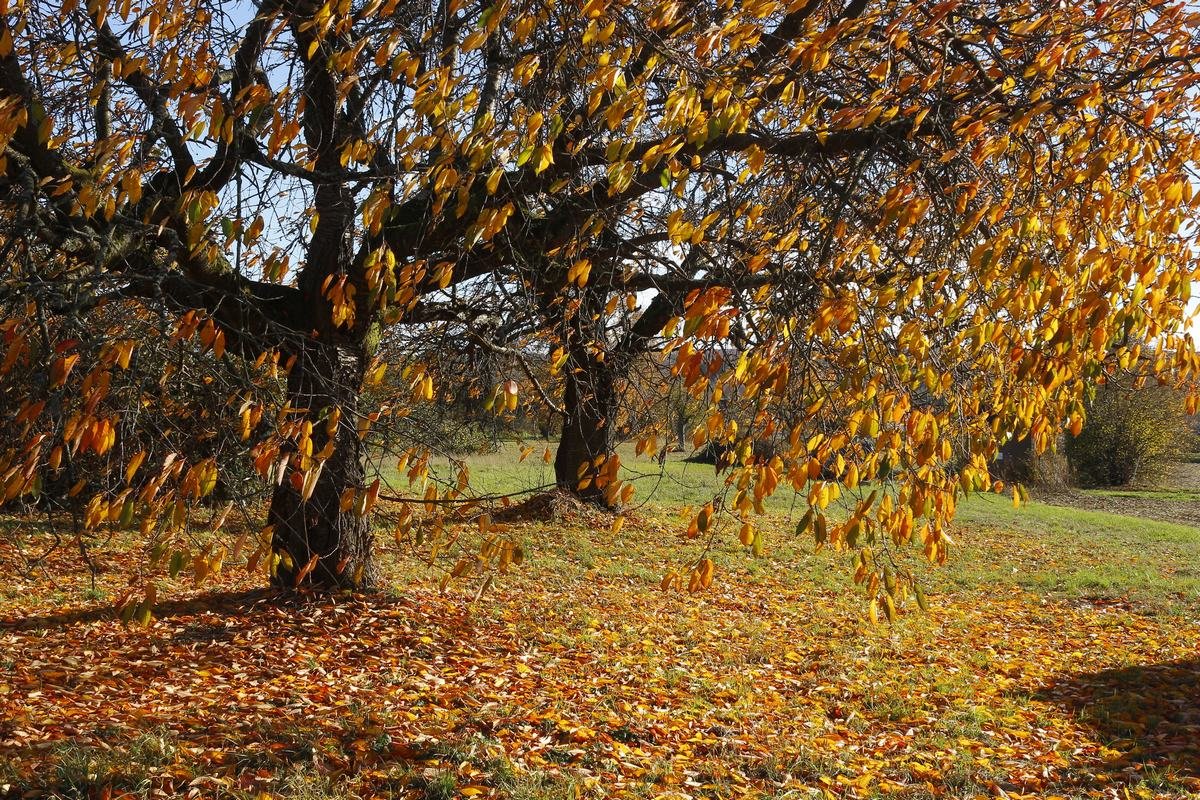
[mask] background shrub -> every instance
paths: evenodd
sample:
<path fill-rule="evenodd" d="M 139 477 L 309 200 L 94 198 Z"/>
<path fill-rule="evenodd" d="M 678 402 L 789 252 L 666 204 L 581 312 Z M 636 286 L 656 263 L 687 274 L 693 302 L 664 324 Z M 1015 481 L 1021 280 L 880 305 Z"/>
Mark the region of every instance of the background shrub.
<path fill-rule="evenodd" d="M 1078 436 L 1066 439 L 1066 454 L 1077 482 L 1082 486 L 1122 486 L 1133 482 L 1150 483 L 1163 476 L 1164 467 L 1190 449 L 1193 437 L 1182 393 L 1165 386 L 1152 386 L 1139 389 L 1117 382 L 1109 382 L 1098 387 L 1088 405 L 1086 423 Z"/>

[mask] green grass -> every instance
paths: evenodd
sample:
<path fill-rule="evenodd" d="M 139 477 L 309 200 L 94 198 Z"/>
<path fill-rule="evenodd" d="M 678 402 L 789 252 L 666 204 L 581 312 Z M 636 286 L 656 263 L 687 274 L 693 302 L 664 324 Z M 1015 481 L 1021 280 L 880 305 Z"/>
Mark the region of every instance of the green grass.
<path fill-rule="evenodd" d="M 1137 600 L 1153 610 L 1180 610 L 1200 604 L 1200 529 L 1160 521 L 1035 502 L 1026 503 L 1016 510 L 1007 498 L 991 495 L 975 496 L 960 506 L 956 522 L 962 533 L 963 552 L 953 557 L 946 575 L 960 585 L 975 585 L 987 581 L 1015 584 L 1038 591 L 1078 597 Z"/>
<path fill-rule="evenodd" d="M 632 506 L 649 505 L 674 508 L 704 504 L 725 490 L 724 477 L 716 475 L 713 465 L 689 462 L 685 453 L 671 453 L 662 466 L 651 456 L 636 455 L 634 445 L 622 445 L 616 449 L 622 460 L 621 478 L 637 487 Z M 554 468 L 544 458 L 545 448 L 550 448 L 552 457 L 554 444 L 531 438 L 525 442 L 510 441 L 502 443 L 496 452 L 470 455 L 464 459 L 470 471 L 471 487 L 477 495 L 502 495 L 533 492 L 551 487 L 554 483 Z M 801 506 L 803 499 L 784 486 L 764 504 L 769 512 L 786 513 Z M 446 457 L 431 461 L 432 474 L 440 481 L 456 480 L 458 464 Z M 408 476 L 397 474 L 393 464 L 384 464 L 379 476 L 395 491 L 409 491 Z M 523 448 L 532 450 L 522 461 L 521 456 Z"/>
<path fill-rule="evenodd" d="M 1200 607 L 1200 529 L 1142 518 L 1033 502 L 1014 509 L 1007 496 L 977 495 L 960 504 L 952 535 L 957 543 L 947 568 L 924 570 L 935 590 L 981 586 L 1017 586 L 1059 597 L 1099 600 L 1133 599 L 1150 612 L 1182 613 Z M 735 530 L 724 531 L 717 544 L 724 558 L 750 575 L 787 569 L 795 579 L 833 588 L 847 582 L 843 556 L 826 552 L 814 556 L 812 540 L 791 536 L 791 523 L 804 511 L 804 499 L 784 486 L 764 504 L 770 520 L 767 558 L 753 559 L 737 545 Z M 663 520 L 664 536 L 683 526 L 674 514 L 681 508 L 703 504 L 724 490 L 724 482 L 711 465 L 687 462 L 683 453 L 672 454 L 663 465 L 651 458 L 636 455 L 632 446 L 621 446 L 622 478 L 635 483 L 634 511 Z M 497 452 L 467 457 L 474 490 L 480 494 L 506 494 L 535 490 L 553 483 L 553 465 L 542 460 L 546 442 L 531 440 L 525 444 L 506 441 Z M 659 566 L 634 549 L 601 553 L 587 542 L 566 543 L 549 538 L 529 548 L 531 558 L 550 565 L 566 560 L 609 577 L 640 581 L 656 581 Z M 1179 490 L 1098 490 L 1094 493 L 1174 501 L 1200 499 L 1200 492 Z M 434 473 L 444 479 L 455 474 L 456 466 L 444 460 L 433 464 Z M 389 474 L 395 488 L 405 489 L 408 480 Z M 520 460 L 521 447 L 534 448 L 524 460 Z"/>
<path fill-rule="evenodd" d="M 1039 532 L 1075 536 L 1094 535 L 1104 541 L 1125 541 L 1131 538 L 1155 542 L 1167 542 L 1181 544 L 1192 543 L 1200 549 L 1200 530 L 1187 526 L 1135 517 L 1036 502 L 1023 503 L 1015 509 L 1009 496 L 982 494 L 973 496 L 959 507 L 957 521 L 964 525 L 998 528 L 1009 528 L 1030 533 Z"/>
<path fill-rule="evenodd" d="M 173 735 L 163 727 L 140 734 L 130 741 L 116 747 L 81 744 L 73 740 L 60 741 L 53 749 L 55 764 L 53 778 L 62 795 L 68 797 L 90 797 L 95 786 L 108 785 L 148 797 L 152 776 L 166 768 L 176 761 L 179 749 Z M 0 793 L 7 783 L 0 768 Z"/>

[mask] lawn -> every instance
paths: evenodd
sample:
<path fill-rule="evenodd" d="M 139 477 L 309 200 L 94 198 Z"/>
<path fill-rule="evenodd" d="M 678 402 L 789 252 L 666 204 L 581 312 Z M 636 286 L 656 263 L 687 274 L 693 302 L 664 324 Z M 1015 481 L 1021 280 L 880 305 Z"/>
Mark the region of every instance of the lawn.
<path fill-rule="evenodd" d="M 1167 501 L 1190 502 L 1200 501 L 1200 491 L 1171 489 L 1140 489 L 1118 488 L 1106 488 L 1104 489 L 1087 489 L 1081 491 L 1085 496 L 1100 497 L 1130 498 Z"/>
<path fill-rule="evenodd" d="M 633 445 L 622 445 L 617 450 L 622 462 L 620 478 L 635 485 L 637 492 L 633 505 L 635 509 L 646 503 L 663 507 L 704 504 L 722 490 L 724 483 L 712 465 L 689 461 L 682 453 L 674 453 L 661 464 L 650 456 L 637 454 Z M 554 473 L 551 458 L 553 444 L 537 439 L 525 441 L 503 441 L 495 452 L 472 456 L 466 460 L 474 489 L 478 494 L 504 494 L 534 491 L 554 484 Z M 768 509 L 777 512 L 787 512 L 795 509 L 802 500 L 790 492 L 780 492 L 767 501 Z M 459 461 L 444 457 L 431 463 L 433 474 L 453 483 L 459 467 Z M 380 476 L 395 489 L 402 490 L 408 487 L 407 478 L 385 467 L 380 470 Z"/>
<path fill-rule="evenodd" d="M 125 628 L 108 611 L 141 557 L 122 536 L 96 545 L 97 583 L 66 552 L 51 555 L 51 572 L 18 570 L 22 558 L 45 543 L 45 532 L 11 529 L 0 547 L 0 662 L 0 796 L 28 791 L 69 796 L 179 796 L 243 798 L 467 797 L 560 798 L 1189 797 L 1200 791 L 1200 531 L 1181 526 L 1031 503 L 1016 511 L 1006 498 L 975 498 L 962 507 L 950 566 L 923 570 L 933 606 L 929 614 L 908 605 L 894 624 L 871 625 L 843 554 L 819 551 L 794 536 L 789 497 L 771 503 L 766 553 L 756 558 L 725 534 L 711 553 L 719 569 L 712 589 L 695 595 L 659 591 L 659 576 L 699 553 L 699 545 L 682 540 L 676 506 L 707 498 L 718 485 L 710 467 L 669 461 L 656 493 L 614 535 L 603 517 L 579 512 L 557 522 L 510 521 L 506 534 L 522 541 L 529 557 L 477 599 L 478 581 L 455 582 L 440 593 L 440 575 L 384 536 L 381 549 L 392 588 L 379 596 L 283 602 L 257 587 L 233 559 L 202 585 L 159 576 L 161 601 L 151 626 Z M 515 468 L 498 456 L 473 459 L 481 491 L 501 493 L 542 481 L 540 451 Z M 625 464 L 651 475 L 659 465 L 629 457 Z"/>

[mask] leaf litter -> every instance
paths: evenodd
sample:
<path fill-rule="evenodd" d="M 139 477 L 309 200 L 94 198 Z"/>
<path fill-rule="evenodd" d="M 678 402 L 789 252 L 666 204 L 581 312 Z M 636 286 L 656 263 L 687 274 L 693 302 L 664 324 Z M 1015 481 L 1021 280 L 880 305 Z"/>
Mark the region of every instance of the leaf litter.
<path fill-rule="evenodd" d="M 290 599 L 274 595 L 231 567 L 196 589 L 175 582 L 147 628 L 121 625 L 106 604 L 55 603 L 50 585 L 6 593 L 0 624 L 0 795 L 298 797 L 313 789 L 329 797 L 986 797 L 1184 797 L 1200 789 L 1200 628 L 1192 617 L 1135 613 L 1126 603 L 1056 599 L 1007 585 L 944 586 L 930 615 L 902 610 L 895 625 L 868 623 L 860 595 L 801 566 L 730 554 L 728 574 L 700 595 L 660 593 L 652 568 L 673 543 L 645 519 L 614 541 L 610 531 L 518 522 L 527 537 L 543 541 L 541 556 L 474 603 L 474 590 L 439 592 L 430 576 L 401 559 L 392 563 L 398 586 L 390 595 Z M 100 558 L 113 564 L 134 556 L 114 540 Z"/>

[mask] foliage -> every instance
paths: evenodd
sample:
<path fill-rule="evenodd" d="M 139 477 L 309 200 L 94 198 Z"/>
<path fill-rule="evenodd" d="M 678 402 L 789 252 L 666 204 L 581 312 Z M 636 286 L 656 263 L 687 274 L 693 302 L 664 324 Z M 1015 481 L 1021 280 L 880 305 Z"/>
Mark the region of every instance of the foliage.
<path fill-rule="evenodd" d="M 1003 481 L 1055 491 L 1065 489 L 1074 485 L 1069 463 L 1062 451 L 1064 447 L 1065 435 L 1053 442 L 1050 448 L 1038 453 L 1030 437 L 1021 438 L 1013 437 L 1001 447 L 991 469 L 993 476 Z"/>
<path fill-rule="evenodd" d="M 498 420 L 494 424 L 484 421 L 465 419 L 451 407 L 419 406 L 406 415 L 383 420 L 372 431 L 367 440 L 368 445 L 380 454 L 376 457 L 394 463 L 394 456 L 413 449 L 432 448 L 441 454 L 456 456 L 495 451 L 501 435 L 510 435 L 508 427 Z"/>
<path fill-rule="evenodd" d="M 1084 486 L 1099 487 L 1125 486 L 1136 481 L 1149 484 L 1162 475 L 1164 468 L 1183 453 L 1191 449 L 1194 440 L 1183 396 L 1168 387 L 1157 386 L 1137 390 L 1114 380 L 1099 386 L 1087 407 L 1087 419 L 1079 434 L 1067 439 L 1066 454 L 1079 482 Z"/>
<path fill-rule="evenodd" d="M 27 418 L 39 402 L 51 404 L 42 411 L 62 420 L 62 443 L 50 449 L 47 461 L 56 468 L 39 475 L 40 481 L 24 499 L 34 499 L 51 513 L 82 512 L 94 497 L 110 497 L 113 511 L 133 518 L 132 493 L 147 483 L 140 465 L 162 463 L 169 457 L 188 463 L 215 465 L 218 478 L 204 499 L 248 503 L 265 495 L 265 487 L 246 456 L 254 443 L 239 404 L 247 387 L 266 397 L 280 389 L 242 364 L 220 359 L 177 336 L 163 314 L 149 314 L 133 303 L 104 301 L 72 318 L 48 318 L 44 338 L 30 344 L 28 363 L 9 372 L 0 388 L 0 417 L 8 420 Z M 81 362 L 115 359 L 121 367 L 73 393 L 46 393 L 47 373 L 37 367 L 53 359 L 52 342 L 65 343 Z M 27 488 L 22 480 L 9 479 L 2 500 L 12 501 Z M 10 319 L 17 313 L 10 305 L 2 316 Z M 24 305 L 29 297 L 15 302 Z"/>
<path fill-rule="evenodd" d="M 653 355 L 706 407 L 692 444 L 716 441 L 736 455 L 723 504 L 703 503 L 682 526 L 692 542 L 676 584 L 711 590 L 716 532 L 735 527 L 748 540 L 767 496 L 788 485 L 806 499 L 805 533 L 831 549 L 856 551 L 855 572 L 876 605 L 892 615 L 913 589 L 910 554 L 938 563 L 948 557 L 947 525 L 964 494 L 995 488 L 986 468 L 1009 434 L 1031 435 L 1037 449 L 1082 420 L 1086 384 L 1118 366 L 1191 387 L 1200 363 L 1182 324 L 1199 258 L 1193 248 L 1199 17 L 1186 3 L 961 3 L 615 0 L 460 3 L 156 0 L 11 4 L 0 7 L 0 217 L 3 239 L 0 375 L 26 369 L 45 377 L 43 393 L 8 415 L 1 466 L 6 490 L 20 495 L 57 478 L 56 449 L 105 457 L 130 451 L 107 432 L 103 399 L 124 367 L 124 350 L 58 339 L 40 347 L 46 321 L 112 297 L 168 310 L 175 336 L 248 376 L 225 400 L 250 421 L 252 467 L 272 489 L 266 524 L 239 553 L 279 586 L 364 589 L 378 585 L 370 516 L 380 496 L 402 497 L 417 512 L 394 519 L 397 538 L 420 539 L 430 557 L 476 533 L 480 558 L 512 558 L 514 543 L 493 536 L 464 471 L 446 488 L 429 481 L 430 447 L 394 454 L 409 485 L 384 487 L 368 478 L 365 438 L 379 421 L 452 396 L 457 373 L 438 374 L 425 362 L 388 363 L 391 338 L 454 342 L 505 354 L 529 383 L 504 375 L 481 395 L 510 415 L 524 402 L 562 417 L 555 484 L 610 507 L 633 499 L 612 444 L 631 370 Z M 131 496 L 157 553 L 206 575 L 228 552 L 215 547 L 198 556 L 181 541 L 190 511 L 216 482 L 212 461 L 166 457 L 140 466 L 145 483 L 134 496 L 98 491 L 85 498 L 87 531 L 103 530 Z M 826 511 L 843 493 L 854 496 L 852 515 L 836 521 Z M 155 589 L 144 583 L 128 611 L 144 618 Z M 636 449 L 656 453 L 667 431 L 645 430 Z M 66 397 L 91 397 L 74 417 L 58 413 Z M 782 442 L 771 459 L 755 457 L 754 440 Z M 531 354 L 545 355 L 545 374 L 521 366 Z M 722 404 L 735 400 L 751 412 L 731 419 Z"/>

